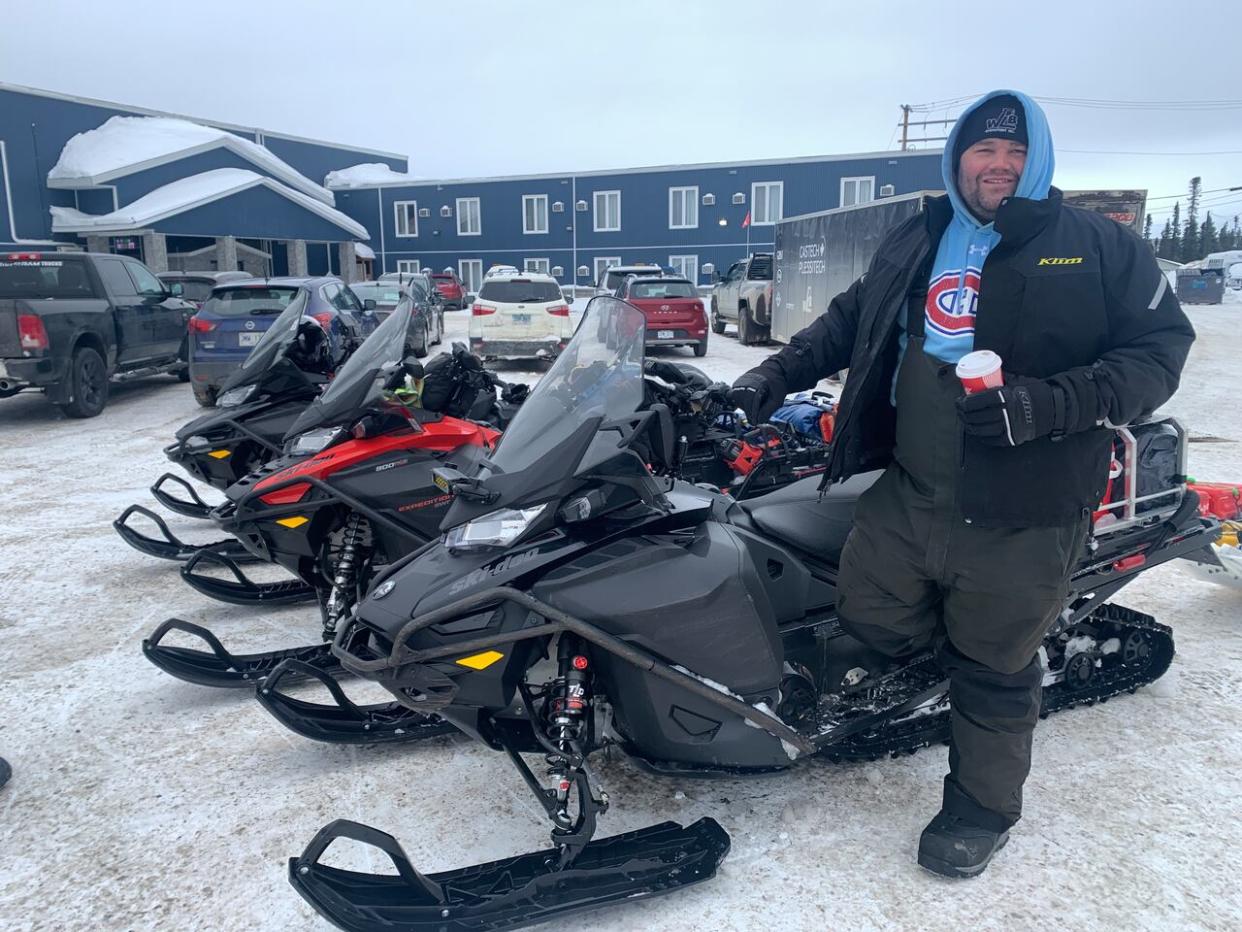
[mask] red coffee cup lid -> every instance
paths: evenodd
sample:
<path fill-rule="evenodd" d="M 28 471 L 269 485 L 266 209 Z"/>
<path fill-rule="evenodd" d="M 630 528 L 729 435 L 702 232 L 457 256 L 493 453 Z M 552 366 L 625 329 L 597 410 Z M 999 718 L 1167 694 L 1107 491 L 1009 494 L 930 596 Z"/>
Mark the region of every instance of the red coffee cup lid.
<path fill-rule="evenodd" d="M 967 354 L 961 358 L 956 367 L 956 374 L 959 379 L 975 379 L 982 378 L 999 370 L 1002 365 L 1002 361 L 998 354 L 989 350 L 979 350 Z"/>

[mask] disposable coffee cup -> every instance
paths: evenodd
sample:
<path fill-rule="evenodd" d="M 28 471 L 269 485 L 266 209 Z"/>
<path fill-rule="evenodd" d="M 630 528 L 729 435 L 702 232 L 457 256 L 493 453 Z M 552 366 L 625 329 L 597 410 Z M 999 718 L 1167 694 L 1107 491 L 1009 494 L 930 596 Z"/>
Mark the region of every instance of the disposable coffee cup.
<path fill-rule="evenodd" d="M 963 386 L 966 393 L 970 394 L 1003 386 L 1002 360 L 997 354 L 989 350 L 979 350 L 967 354 L 961 358 L 956 367 L 956 374 Z"/>

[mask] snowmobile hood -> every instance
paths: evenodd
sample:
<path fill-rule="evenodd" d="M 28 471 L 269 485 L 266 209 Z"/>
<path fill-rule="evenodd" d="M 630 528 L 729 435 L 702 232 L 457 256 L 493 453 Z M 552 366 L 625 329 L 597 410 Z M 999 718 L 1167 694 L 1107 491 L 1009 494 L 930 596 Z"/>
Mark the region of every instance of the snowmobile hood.
<path fill-rule="evenodd" d="M 954 210 L 954 222 L 963 224 L 973 231 L 991 225 L 982 223 L 969 210 L 960 196 L 957 184 L 957 141 L 968 116 L 997 96 L 1010 95 L 1016 98 L 1024 108 L 1028 138 L 1026 163 L 1013 197 L 1042 200 L 1048 197 L 1055 166 L 1054 150 L 1050 131 L 1045 114 L 1036 102 L 1025 94 L 1014 90 L 998 89 L 984 95 L 964 110 L 951 131 L 943 151 L 942 160 L 942 175 L 945 188 Z"/>

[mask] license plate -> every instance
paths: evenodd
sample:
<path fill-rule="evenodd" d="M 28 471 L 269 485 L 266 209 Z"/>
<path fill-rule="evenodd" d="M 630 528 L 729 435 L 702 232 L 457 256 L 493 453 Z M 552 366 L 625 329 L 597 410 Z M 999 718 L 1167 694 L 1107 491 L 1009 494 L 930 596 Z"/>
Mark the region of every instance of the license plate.
<path fill-rule="evenodd" d="M 513 314 L 511 317 L 512 321 L 517 324 L 530 324 L 533 316 L 529 314 Z"/>
<path fill-rule="evenodd" d="M 657 339 L 663 340 L 666 339 L 671 339 L 675 337 L 675 331 L 671 330 L 659 330 L 657 333 Z"/>
<path fill-rule="evenodd" d="M 260 332 L 239 332 L 238 339 L 239 346 L 253 346 L 257 344 L 262 335 Z"/>

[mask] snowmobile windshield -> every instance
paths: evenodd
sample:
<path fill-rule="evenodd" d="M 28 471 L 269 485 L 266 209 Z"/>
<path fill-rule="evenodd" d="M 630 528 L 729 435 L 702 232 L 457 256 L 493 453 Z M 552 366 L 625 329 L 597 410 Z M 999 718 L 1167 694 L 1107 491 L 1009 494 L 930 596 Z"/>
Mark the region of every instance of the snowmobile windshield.
<path fill-rule="evenodd" d="M 308 293 L 300 290 L 298 294 L 284 309 L 263 334 L 239 368 L 230 374 L 221 385 L 219 391 L 221 395 L 233 389 L 256 383 L 284 357 L 297 336 L 298 329 L 308 304 Z"/>
<path fill-rule="evenodd" d="M 341 368 L 325 391 L 303 412 L 286 433 L 287 440 L 312 429 L 351 424 L 368 408 L 383 399 L 385 383 L 406 356 L 410 344 L 414 305 L 409 295 L 403 295 L 396 308 L 361 345 Z"/>
<path fill-rule="evenodd" d="M 609 420 L 625 417 L 639 411 L 644 401 L 643 364 L 646 318 L 636 307 L 609 295 L 592 299 L 571 341 L 527 398 L 505 432 L 491 460 L 503 473 L 516 473 L 531 465 L 565 442 L 590 418 Z M 592 445 L 578 462 L 564 462 L 565 476 L 574 475 L 617 453 L 615 438 Z"/>

